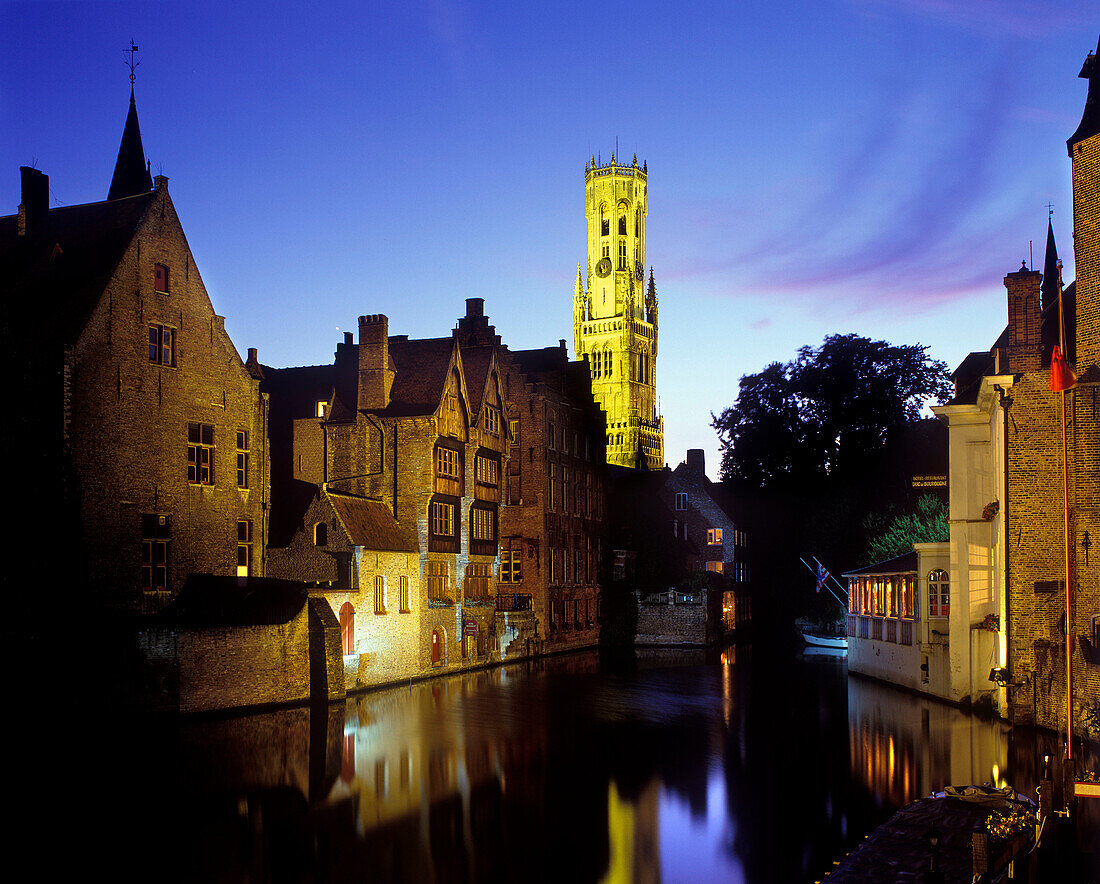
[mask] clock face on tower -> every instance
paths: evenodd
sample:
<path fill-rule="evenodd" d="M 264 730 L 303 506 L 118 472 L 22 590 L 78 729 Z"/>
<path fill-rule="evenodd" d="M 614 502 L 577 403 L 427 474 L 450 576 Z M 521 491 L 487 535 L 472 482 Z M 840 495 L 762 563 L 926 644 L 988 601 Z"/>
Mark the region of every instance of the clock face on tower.
<path fill-rule="evenodd" d="M 606 277 L 611 272 L 612 266 L 610 259 L 606 257 L 602 257 L 597 263 L 595 269 L 596 274 L 601 277 Z"/>

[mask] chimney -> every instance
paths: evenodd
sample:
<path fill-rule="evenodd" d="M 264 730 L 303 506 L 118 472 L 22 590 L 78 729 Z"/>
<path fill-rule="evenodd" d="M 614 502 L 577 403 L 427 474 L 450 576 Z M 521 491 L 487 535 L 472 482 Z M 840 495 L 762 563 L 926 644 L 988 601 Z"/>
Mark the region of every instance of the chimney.
<path fill-rule="evenodd" d="M 392 385 L 392 375 L 389 370 L 388 335 L 388 318 L 383 314 L 359 316 L 359 341 L 358 356 L 359 378 L 357 407 L 361 411 L 385 408 L 389 402 L 389 395 Z"/>
<path fill-rule="evenodd" d="M 258 349 L 254 347 L 248 349 L 248 357 L 245 366 L 251 376 L 259 381 L 264 379 L 263 371 L 258 361 Z"/>
<path fill-rule="evenodd" d="M 40 233 L 44 230 L 49 206 L 49 189 L 48 176 L 38 170 L 23 165 L 20 169 L 21 181 L 21 200 L 18 211 L 18 235 L 23 236 L 32 236 Z"/>
<path fill-rule="evenodd" d="M 1020 270 L 1008 274 L 1004 279 L 1008 301 L 1008 317 L 1007 370 L 1015 373 L 1040 370 L 1042 346 L 1040 315 L 1040 285 L 1042 274 L 1026 267 L 1026 263 L 1022 263 Z"/>
<path fill-rule="evenodd" d="M 484 299 L 480 298 L 468 298 L 465 300 L 466 306 L 466 318 L 471 319 L 484 316 Z"/>
<path fill-rule="evenodd" d="M 686 464 L 689 470 L 698 474 L 705 475 L 705 453 L 703 449 L 688 449 L 687 452 Z"/>

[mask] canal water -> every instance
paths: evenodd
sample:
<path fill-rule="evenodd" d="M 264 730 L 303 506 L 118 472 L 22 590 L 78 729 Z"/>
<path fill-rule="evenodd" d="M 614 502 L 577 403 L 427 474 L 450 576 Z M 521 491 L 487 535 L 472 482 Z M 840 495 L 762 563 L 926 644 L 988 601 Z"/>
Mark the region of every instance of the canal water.
<path fill-rule="evenodd" d="M 848 675 L 845 657 L 804 653 L 771 659 L 745 645 L 714 652 L 640 652 L 635 666 L 607 672 L 595 653 L 580 653 L 352 696 L 346 704 L 175 722 L 128 720 L 103 739 L 97 772 L 74 791 L 86 797 L 69 808 L 120 872 L 127 864 L 160 870 L 150 879 L 242 882 L 323 881 L 795 882 L 816 880 L 896 808 L 949 784 L 1008 783 L 1033 795 L 1043 737 L 1010 732 L 1006 723 L 970 716 L 959 710 Z"/>

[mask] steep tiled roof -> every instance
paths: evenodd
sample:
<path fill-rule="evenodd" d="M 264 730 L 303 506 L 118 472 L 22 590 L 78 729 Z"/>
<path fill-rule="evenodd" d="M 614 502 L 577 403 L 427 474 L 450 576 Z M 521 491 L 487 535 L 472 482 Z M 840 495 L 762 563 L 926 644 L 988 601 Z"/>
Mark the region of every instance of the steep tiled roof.
<path fill-rule="evenodd" d="M 47 304 L 51 318 L 49 329 L 51 340 L 66 344 L 73 343 L 87 321 L 154 198 L 154 192 L 128 198 L 49 210 L 41 230 L 24 237 L 18 236 L 18 215 L 0 217 L 0 282 L 10 296 L 9 305 L 24 304 L 40 317 L 43 306 Z"/>
<path fill-rule="evenodd" d="M 1067 141 L 1067 146 L 1072 149 L 1073 145 L 1100 133 L 1100 60 L 1100 41 L 1098 41 L 1097 51 L 1088 55 L 1078 76 L 1089 80 L 1089 84 L 1083 116 L 1077 129 Z"/>
<path fill-rule="evenodd" d="M 404 552 L 416 552 L 416 547 L 397 523 L 388 507 L 380 501 L 328 491 L 327 496 L 334 510 L 344 526 L 353 545 L 363 547 L 370 550 Z"/>
<path fill-rule="evenodd" d="M 408 340 L 390 337 L 389 352 L 396 371 L 388 407 L 378 413 L 395 416 L 426 415 L 435 413 L 442 398 L 447 378 L 447 371 L 456 342 L 451 338 Z"/>
<path fill-rule="evenodd" d="M 492 351 L 489 347 L 462 348 L 462 358 L 466 384 L 472 413 L 476 416 L 480 411 L 485 390 L 487 378 L 492 357 Z"/>

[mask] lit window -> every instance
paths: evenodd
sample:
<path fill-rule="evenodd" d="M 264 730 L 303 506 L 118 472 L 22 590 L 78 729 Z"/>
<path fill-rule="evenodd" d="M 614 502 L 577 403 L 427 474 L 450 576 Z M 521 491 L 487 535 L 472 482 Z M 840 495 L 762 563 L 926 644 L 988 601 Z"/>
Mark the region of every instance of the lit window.
<path fill-rule="evenodd" d="M 509 423 L 510 436 L 513 443 L 517 443 L 519 439 L 519 420 L 511 420 Z"/>
<path fill-rule="evenodd" d="M 252 568 L 253 555 L 252 520 L 237 520 L 237 577 L 246 577 L 250 575 Z"/>
<path fill-rule="evenodd" d="M 497 486 L 499 482 L 499 464 L 495 459 L 480 455 L 475 456 L 475 470 L 477 482 L 484 485 Z"/>
<path fill-rule="evenodd" d="M 160 325 L 148 325 L 148 334 L 149 347 L 148 351 L 149 362 L 167 366 L 175 366 L 175 330 L 169 327 Z"/>
<path fill-rule="evenodd" d="M 719 573 L 723 573 L 724 567 L 724 563 L 721 561 L 707 561 L 705 566 L 707 571 Z"/>
<path fill-rule="evenodd" d="M 492 436 L 499 436 L 501 424 L 501 413 L 500 409 L 492 406 L 487 406 L 485 417 L 485 428 Z"/>
<path fill-rule="evenodd" d="M 249 433 L 239 429 L 236 433 L 236 457 L 237 487 L 243 489 L 248 488 L 249 454 Z"/>
<path fill-rule="evenodd" d="M 324 418 L 327 406 L 327 402 L 324 400 L 318 400 L 315 404 L 315 417 L 320 418 Z"/>
<path fill-rule="evenodd" d="M 432 532 L 438 536 L 453 537 L 455 533 L 454 518 L 455 507 L 453 503 L 433 502 L 431 506 Z"/>
<path fill-rule="evenodd" d="M 188 423 L 188 482 L 192 484 L 207 485 L 214 485 L 214 425 Z"/>
<path fill-rule="evenodd" d="M 723 542 L 723 533 L 721 528 L 709 528 L 707 531 L 707 541 L 708 545 L 721 545 Z"/>
<path fill-rule="evenodd" d="M 521 568 L 522 554 L 521 550 L 501 550 L 501 559 L 500 582 L 505 583 L 520 583 L 522 580 L 522 572 Z"/>
<path fill-rule="evenodd" d="M 470 523 L 471 539 L 492 542 L 495 538 L 495 514 L 492 510 L 474 506 L 470 511 Z"/>
<path fill-rule="evenodd" d="M 165 591 L 166 583 L 170 541 L 170 517 L 165 514 L 142 514 L 141 588 L 146 591 Z"/>
<path fill-rule="evenodd" d="M 374 610 L 375 614 L 386 614 L 385 586 L 385 578 L 381 575 L 374 576 Z"/>
<path fill-rule="evenodd" d="M 156 263 L 154 273 L 154 291 L 161 293 L 167 293 L 170 291 L 169 286 L 169 268 L 165 265 Z"/>

